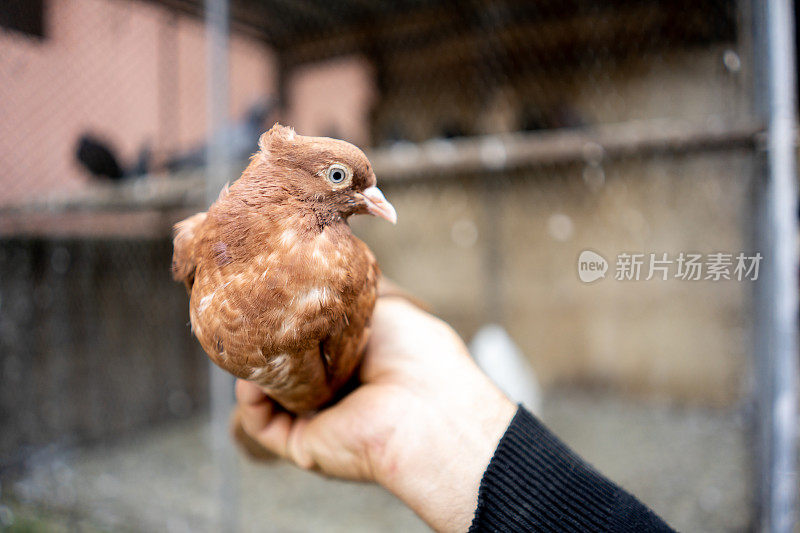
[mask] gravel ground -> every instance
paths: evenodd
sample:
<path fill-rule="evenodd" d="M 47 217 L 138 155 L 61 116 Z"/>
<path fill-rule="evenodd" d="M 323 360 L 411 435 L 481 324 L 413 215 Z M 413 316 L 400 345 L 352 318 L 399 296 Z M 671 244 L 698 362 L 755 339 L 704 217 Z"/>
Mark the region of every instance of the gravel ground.
<path fill-rule="evenodd" d="M 749 452 L 739 417 L 727 412 L 690 409 L 638 403 L 605 395 L 563 389 L 546 397 L 542 416 L 551 428 L 596 467 L 634 493 L 681 531 L 739 531 L 748 529 L 751 510 Z M 206 420 L 199 418 L 165 428 L 155 429 L 134 439 L 101 448 L 42 452 L 33 459 L 27 473 L 15 480 L 3 480 L 0 518 L 8 522 L 13 511 L 16 523 L 28 530 L 53 530 L 52 524 L 62 524 L 65 530 L 156 531 L 212 531 L 215 505 Z M 294 532 L 427 531 L 423 523 L 389 494 L 376 486 L 328 480 L 283 464 L 254 465 L 243 460 L 239 464 L 241 475 L 241 530 L 246 531 Z"/>

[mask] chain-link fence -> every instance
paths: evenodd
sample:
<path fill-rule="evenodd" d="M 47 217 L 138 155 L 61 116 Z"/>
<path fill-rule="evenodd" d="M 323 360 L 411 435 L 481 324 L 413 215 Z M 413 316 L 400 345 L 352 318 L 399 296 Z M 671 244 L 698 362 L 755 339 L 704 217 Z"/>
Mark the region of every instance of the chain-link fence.
<path fill-rule="evenodd" d="M 205 162 L 222 145 L 238 168 L 255 149 L 258 135 L 278 119 L 303 134 L 345 138 L 367 149 L 381 187 L 400 213 L 397 227 L 356 219 L 352 227 L 374 250 L 385 273 L 427 303 L 469 341 L 497 323 L 533 370 L 527 397 L 547 424 L 604 473 L 623 484 L 679 530 L 734 531 L 763 525 L 756 444 L 759 398 L 767 398 L 754 303 L 760 275 L 773 259 L 758 236 L 759 210 L 765 189 L 766 65 L 766 12 L 761 2 L 684 0 L 401 2 L 236 0 L 206 3 L 230 10 L 230 38 L 221 40 L 223 63 L 214 63 L 203 3 L 192 0 L 13 0 L 0 7 L 0 373 L 0 523 L 150 530 L 214 528 L 213 453 L 203 430 L 209 394 L 207 360 L 190 333 L 185 292 L 169 278 L 171 224 L 207 206 Z M 236 483 L 243 489 L 235 502 L 242 530 L 410 530 L 423 527 L 412 514 L 380 491 L 322 480 L 280 464 L 260 469 L 241 463 Z M 213 117 L 215 105 L 228 120 Z"/>

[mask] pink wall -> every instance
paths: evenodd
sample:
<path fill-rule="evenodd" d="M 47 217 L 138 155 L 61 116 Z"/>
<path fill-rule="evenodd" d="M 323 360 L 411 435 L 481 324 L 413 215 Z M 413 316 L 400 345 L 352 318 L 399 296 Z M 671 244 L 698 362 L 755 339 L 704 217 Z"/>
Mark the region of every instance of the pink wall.
<path fill-rule="evenodd" d="M 370 142 L 370 113 L 377 94 L 374 84 L 374 74 L 369 62 L 361 57 L 350 56 L 302 66 L 293 71 L 287 81 L 288 104 L 287 123 L 292 124 L 301 135 L 333 135 L 363 146 Z"/>
<path fill-rule="evenodd" d="M 148 141 L 155 150 L 187 148 L 205 137 L 205 45 L 201 20 L 176 15 L 162 7 L 134 0 L 60 0 L 46 3 L 46 37 L 43 41 L 0 29 L 0 202 L 8 202 L 52 190 L 78 187 L 90 179 L 75 161 L 74 152 L 78 136 L 85 131 L 93 131 L 111 141 L 125 162 L 134 159 L 143 142 Z M 258 97 L 275 93 L 275 61 L 272 53 L 262 42 L 236 34 L 231 41 L 231 115 L 238 118 Z M 160 93 L 178 96 L 176 103 L 158 105 Z M 174 61 L 164 62 L 169 56 L 158 52 L 166 44 L 173 52 Z M 170 120 L 161 120 L 160 113 Z"/>

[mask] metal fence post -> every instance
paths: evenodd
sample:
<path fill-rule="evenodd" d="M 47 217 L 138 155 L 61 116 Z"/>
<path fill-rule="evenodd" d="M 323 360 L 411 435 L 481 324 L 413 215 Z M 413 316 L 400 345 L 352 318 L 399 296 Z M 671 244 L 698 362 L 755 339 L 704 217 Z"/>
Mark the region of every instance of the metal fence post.
<path fill-rule="evenodd" d="M 756 340 L 759 439 L 758 447 L 759 491 L 759 530 L 775 532 L 791 532 L 795 522 L 796 486 L 798 371 L 797 333 L 798 313 L 797 207 L 796 140 L 796 80 L 793 6 L 791 0 L 768 0 L 758 6 L 762 9 L 756 29 L 756 38 L 765 62 L 757 88 L 760 92 L 768 128 L 766 163 L 766 179 L 761 206 L 760 233 L 764 259 L 763 277 L 757 285 L 757 319 Z"/>
<path fill-rule="evenodd" d="M 208 140 L 206 182 L 206 199 L 208 205 L 215 201 L 222 187 L 229 180 L 230 162 L 230 150 L 224 132 L 228 124 L 229 104 L 228 58 L 229 52 L 229 0 L 205 0 L 206 45 L 207 135 Z M 229 437 L 228 420 L 234 404 L 233 393 L 233 377 L 209 362 L 209 371 L 211 430 L 210 442 L 212 447 L 214 471 L 214 485 L 217 507 L 217 520 L 216 531 L 233 532 L 239 530 L 238 488 L 239 480 L 236 452 Z"/>

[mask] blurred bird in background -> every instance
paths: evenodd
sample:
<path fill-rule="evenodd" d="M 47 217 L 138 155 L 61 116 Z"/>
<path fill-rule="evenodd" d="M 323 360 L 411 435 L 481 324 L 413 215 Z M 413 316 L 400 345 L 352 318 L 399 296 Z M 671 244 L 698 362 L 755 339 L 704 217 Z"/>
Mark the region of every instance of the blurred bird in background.
<path fill-rule="evenodd" d="M 76 159 L 87 171 L 97 178 L 115 181 L 128 177 L 140 176 L 148 173 L 150 169 L 151 151 L 148 144 L 143 145 L 136 161 L 129 166 L 125 167 L 120 163 L 114 149 L 109 142 L 91 133 L 84 133 L 79 138 L 76 147 Z"/>
<path fill-rule="evenodd" d="M 207 162 L 208 147 L 210 143 L 206 141 L 191 149 L 167 154 L 160 154 L 157 163 L 149 143 L 143 144 L 135 161 L 128 163 L 124 162 L 110 141 L 94 133 L 84 132 L 78 139 L 75 150 L 75 157 L 79 164 L 97 179 L 116 181 L 130 177 L 142 176 L 152 172 L 165 169 L 172 172 L 202 168 Z M 228 149 L 230 158 L 234 161 L 246 160 L 257 148 L 256 140 L 264 129 L 265 120 L 275 111 L 275 102 L 270 99 L 262 99 L 252 104 L 242 119 L 220 130 L 213 142 L 221 141 Z"/>
<path fill-rule="evenodd" d="M 371 214 L 396 223 L 396 212 L 377 187 L 372 167 L 363 152 L 347 142 L 328 138 L 297 136 L 293 130 L 277 124 L 259 139 L 259 149 L 238 181 L 226 188 L 206 213 L 199 213 L 177 224 L 174 242 L 173 277 L 185 284 L 190 296 L 191 328 L 214 363 L 238 377 L 258 384 L 268 395 L 289 411 L 301 413 L 316 409 L 331 400 L 338 389 L 350 378 L 364 351 L 380 275 L 375 258 L 367 246 L 353 235 L 346 219 L 354 214 Z"/>
<path fill-rule="evenodd" d="M 521 403 L 528 409 L 537 414 L 541 413 L 542 394 L 540 386 L 532 365 L 502 326 L 495 324 L 489 324 L 484 326 L 476 333 L 471 342 L 469 348 L 472 355 L 478 365 L 510 399 L 516 402 Z"/>
<path fill-rule="evenodd" d="M 257 148 L 256 141 L 264 130 L 265 121 L 272 115 L 276 107 L 276 102 L 271 99 L 261 99 L 253 104 L 242 118 L 217 132 L 212 144 L 226 145 L 230 159 L 235 161 L 246 160 Z M 187 151 L 173 155 L 167 158 L 166 165 L 167 169 L 172 172 L 202 167 L 206 162 L 209 143 L 205 142 Z"/>
<path fill-rule="evenodd" d="M 78 140 L 76 148 L 76 158 L 79 163 L 95 177 L 113 180 L 118 180 L 122 178 L 124 174 L 112 147 L 107 142 L 100 138 L 88 133 L 84 133 Z"/>

